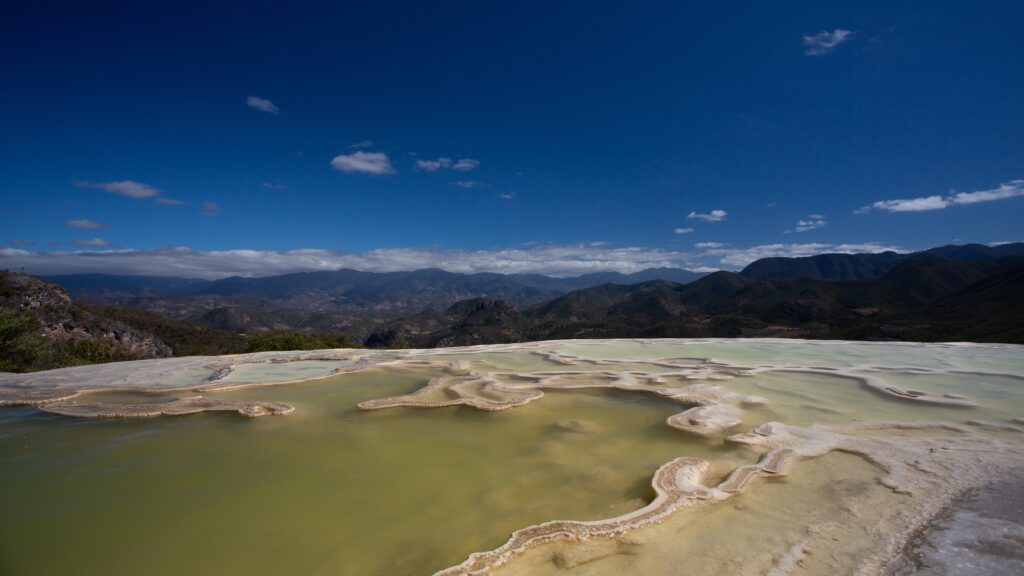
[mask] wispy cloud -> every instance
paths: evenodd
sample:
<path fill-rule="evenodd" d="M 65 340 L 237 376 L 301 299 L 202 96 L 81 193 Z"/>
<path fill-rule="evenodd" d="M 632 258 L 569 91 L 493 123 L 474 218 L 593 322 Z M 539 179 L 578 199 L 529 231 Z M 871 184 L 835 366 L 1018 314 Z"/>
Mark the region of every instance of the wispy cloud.
<path fill-rule="evenodd" d="M 73 228 L 84 229 L 102 229 L 108 226 L 104 223 L 88 219 L 72 219 L 65 222 L 66 225 Z"/>
<path fill-rule="evenodd" d="M 148 184 L 129 180 L 105 182 L 94 182 L 86 180 L 74 181 L 75 186 L 83 188 L 88 188 L 101 189 L 114 194 L 132 198 L 151 198 L 159 196 L 162 191 Z"/>
<path fill-rule="evenodd" d="M 360 173 L 376 175 L 391 174 L 395 172 L 387 153 L 375 152 L 356 151 L 350 154 L 345 154 L 339 155 L 332 159 L 331 166 L 335 169 L 347 173 Z"/>
<path fill-rule="evenodd" d="M 721 248 L 728 244 L 717 242 L 701 242 L 694 244 L 695 248 L 702 250 Z"/>
<path fill-rule="evenodd" d="M 216 202 L 204 201 L 202 204 L 202 209 L 200 213 L 202 216 L 209 217 L 214 217 L 220 213 L 221 209 L 220 205 Z"/>
<path fill-rule="evenodd" d="M 30 240 L 12 239 L 8 242 L 12 245 L 19 246 L 32 246 L 36 245 L 36 241 Z"/>
<path fill-rule="evenodd" d="M 810 214 L 806 219 L 802 219 L 798 221 L 797 225 L 793 228 L 785 231 L 785 233 L 799 233 L 817 229 L 827 226 L 827 221 L 823 215 L 817 214 Z"/>
<path fill-rule="evenodd" d="M 480 164 L 479 160 L 467 158 L 462 158 L 455 162 L 451 167 L 452 170 L 461 171 L 471 171 L 477 168 Z"/>
<path fill-rule="evenodd" d="M 152 200 L 157 204 L 168 205 L 184 205 L 185 203 L 184 201 L 176 199 L 160 196 L 157 197 Z"/>
<path fill-rule="evenodd" d="M 943 209 L 949 206 L 948 200 L 940 195 L 933 195 L 933 196 L 913 198 L 911 199 L 898 199 L 877 201 L 870 205 L 862 207 L 854 211 L 854 214 L 866 214 L 870 212 L 874 209 L 892 212 L 916 212 Z"/>
<path fill-rule="evenodd" d="M 725 210 L 715 209 L 708 213 L 700 213 L 693 211 L 687 215 L 687 219 L 696 219 L 708 222 L 718 222 L 724 220 L 728 214 Z"/>
<path fill-rule="evenodd" d="M 487 186 L 488 185 L 484 182 L 472 180 L 461 180 L 454 182 L 457 186 L 468 189 L 478 188 Z"/>
<path fill-rule="evenodd" d="M 823 30 L 815 35 L 803 35 L 803 42 L 805 49 L 805 55 L 814 56 L 820 56 L 831 52 L 840 45 L 851 39 L 853 32 L 849 30 L 840 29 L 836 29 L 830 32 Z"/>
<path fill-rule="evenodd" d="M 853 214 L 866 214 L 874 210 L 882 210 L 890 212 L 914 212 L 940 210 L 956 205 L 966 205 L 1007 199 L 1024 195 L 1024 179 L 1018 179 L 1000 184 L 997 188 L 970 192 L 954 192 L 946 196 L 936 195 L 906 199 L 881 200 L 855 210 Z"/>
<path fill-rule="evenodd" d="M 887 251 L 906 252 L 901 248 L 874 242 L 866 243 L 833 244 L 821 243 L 785 243 L 766 244 L 743 248 L 713 247 L 702 252 L 701 256 L 717 258 L 719 263 L 725 268 L 734 269 L 741 268 L 758 259 L 770 257 L 798 257 L 811 256 L 824 253 L 875 253 Z"/>
<path fill-rule="evenodd" d="M 367 139 L 352 144 L 348 147 L 353 149 L 364 148 L 369 148 L 373 147 L 374 143 L 372 140 Z"/>
<path fill-rule="evenodd" d="M 436 159 L 416 159 L 415 164 L 417 169 L 427 172 L 435 172 L 441 170 L 450 169 L 455 171 L 466 172 L 476 169 L 480 164 L 479 160 L 468 158 L 462 158 L 455 161 L 448 157 L 440 157 Z"/>
<path fill-rule="evenodd" d="M 970 192 L 960 192 L 952 194 L 949 198 L 952 204 L 971 204 L 1006 199 L 1024 195 L 1024 179 L 1017 179 L 1006 183 L 1002 183 L 995 189 Z"/>
<path fill-rule="evenodd" d="M 75 240 L 72 244 L 76 246 L 87 247 L 105 247 L 110 245 L 110 242 L 100 238 L 91 238 L 93 239 L 81 240 Z"/>
<path fill-rule="evenodd" d="M 498 196 L 499 199 L 507 200 L 511 200 L 515 199 L 516 195 L 515 193 L 499 193 Z"/>
<path fill-rule="evenodd" d="M 426 159 L 416 159 L 415 164 L 417 169 L 428 172 L 433 172 L 450 167 L 452 164 L 452 159 L 445 157 L 441 157 L 434 160 Z"/>
<path fill-rule="evenodd" d="M 265 181 L 260 184 L 263 188 L 274 190 L 283 190 L 287 188 L 285 184 L 277 182 Z"/>
<path fill-rule="evenodd" d="M 678 227 L 674 229 L 674 233 L 681 235 L 690 234 L 696 231 L 691 227 Z"/>
<path fill-rule="evenodd" d="M 151 199 L 154 203 L 164 205 L 182 205 L 186 203 L 181 200 L 167 197 L 162 195 L 162 190 L 146 183 L 129 180 L 102 182 L 94 182 L 86 180 L 79 180 L 74 182 L 75 186 L 82 188 L 100 189 L 113 194 L 136 199 Z"/>
<path fill-rule="evenodd" d="M 274 103 L 269 100 L 255 96 L 248 96 L 245 103 L 250 107 L 257 110 L 275 115 L 279 114 L 280 110 Z"/>

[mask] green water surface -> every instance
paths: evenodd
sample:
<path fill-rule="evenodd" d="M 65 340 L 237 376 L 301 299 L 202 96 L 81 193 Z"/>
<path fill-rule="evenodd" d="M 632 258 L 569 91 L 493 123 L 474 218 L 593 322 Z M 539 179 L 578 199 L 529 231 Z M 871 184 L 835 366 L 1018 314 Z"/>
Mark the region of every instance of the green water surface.
<path fill-rule="evenodd" d="M 426 574 L 461 561 L 468 553 L 500 546 L 512 531 L 547 520 L 607 518 L 640 507 L 652 497 L 648 482 L 658 466 L 679 455 L 714 457 L 729 448 L 667 428 L 663 420 L 682 407 L 647 395 L 597 392 L 550 392 L 540 401 L 502 412 L 483 412 L 468 408 L 359 410 L 354 405 L 363 400 L 412 391 L 433 375 L 429 371 L 392 369 L 336 377 L 308 384 L 249 389 L 219 395 L 223 397 L 277 399 L 297 407 L 291 415 L 253 419 L 222 413 L 156 419 L 99 421 L 47 415 L 30 408 L 0 409 L 0 573 L 6 576 L 50 574 L 104 575 L 263 574 Z"/>

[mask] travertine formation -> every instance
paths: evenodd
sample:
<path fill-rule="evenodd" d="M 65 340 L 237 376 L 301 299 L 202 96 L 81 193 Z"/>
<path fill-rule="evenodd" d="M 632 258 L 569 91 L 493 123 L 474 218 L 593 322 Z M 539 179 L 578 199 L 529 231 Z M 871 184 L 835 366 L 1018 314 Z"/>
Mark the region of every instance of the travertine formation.
<path fill-rule="evenodd" d="M 225 401 L 194 396 L 174 399 L 162 402 L 125 404 L 106 402 L 79 403 L 72 400 L 43 404 L 40 409 L 47 412 L 68 416 L 99 418 L 145 418 L 161 416 L 177 416 L 212 411 L 233 411 L 247 417 L 287 414 L 293 411 L 293 407 L 279 402 L 269 401 Z"/>
<path fill-rule="evenodd" d="M 886 574 L 900 562 L 908 543 L 958 494 L 996 478 L 1024 462 L 1024 448 L 1012 442 L 970 435 L 970 428 L 938 422 L 865 422 L 831 426 L 792 427 L 779 423 L 769 423 L 726 438 L 730 442 L 767 450 L 756 463 L 737 467 L 718 486 L 706 487 L 705 478 L 709 462 L 693 458 L 679 458 L 660 468 L 651 482 L 658 496 L 646 508 L 618 517 L 598 522 L 549 522 L 515 532 L 505 544 L 491 551 L 471 554 L 463 563 L 439 572 L 435 576 L 487 575 L 515 556 L 533 547 L 559 540 L 582 543 L 598 538 L 613 538 L 664 520 L 675 511 L 699 504 L 712 505 L 749 489 L 756 479 L 784 475 L 794 459 L 819 457 L 835 451 L 858 454 L 879 466 L 886 474 L 882 482 L 896 493 L 914 495 L 918 511 L 913 521 L 887 536 L 885 548 L 861 562 L 859 574 Z M 770 573 L 779 575 L 791 573 L 804 553 L 819 544 L 812 538 L 784 554 Z M 962 437 L 950 439 L 947 435 L 889 438 L 873 434 L 884 430 L 955 433 Z"/>
<path fill-rule="evenodd" d="M 664 465 L 655 473 L 652 484 L 657 496 L 648 506 L 620 517 L 599 522 L 553 521 L 516 531 L 504 545 L 492 551 L 472 554 L 465 562 L 437 573 L 438 576 L 450 576 L 466 574 L 483 574 L 531 546 L 556 540 L 584 541 L 592 538 L 611 537 L 620 535 L 630 530 L 656 522 L 693 501 L 711 499 L 714 493 L 702 483 L 709 466 L 708 462 L 697 458 L 680 457 Z"/>
<path fill-rule="evenodd" d="M 46 411 L 69 416 L 101 418 L 135 418 L 190 414 L 208 411 L 233 411 L 249 417 L 288 414 L 293 407 L 274 401 L 226 401 L 201 397 L 197 393 L 211 393 L 250 387 L 288 384 L 319 379 L 350 371 L 358 371 L 369 366 L 364 356 L 348 349 L 310 352 L 263 353 L 216 357 L 187 357 L 94 365 L 23 374 L 0 373 L 0 405 L 23 405 L 36 406 Z M 297 366 L 311 363 L 325 363 L 319 374 L 311 375 L 305 370 L 296 378 L 285 377 L 268 380 L 234 380 L 229 378 L 242 368 L 287 364 Z M 139 403 L 78 401 L 83 395 L 109 393 L 139 392 L 145 395 L 185 393 L 190 395 L 156 402 L 146 398 Z M 386 364 L 393 356 L 385 354 L 375 356 L 376 363 Z"/>
<path fill-rule="evenodd" d="M 674 364 L 671 360 L 650 361 L 651 366 L 667 367 L 673 370 L 663 372 L 617 371 L 610 370 L 544 371 L 527 373 L 471 372 L 467 375 L 445 376 L 432 379 L 426 386 L 408 395 L 371 400 L 358 405 L 365 410 L 375 410 L 393 407 L 437 407 L 463 405 L 485 410 L 500 410 L 522 405 L 542 397 L 544 389 L 604 389 L 654 394 L 693 407 L 669 418 L 668 426 L 703 436 L 711 436 L 740 424 L 740 406 L 762 405 L 763 398 L 730 392 L 708 382 L 691 382 L 699 380 L 721 380 L 747 374 L 743 369 L 703 362 L 695 366 Z M 611 361 L 598 361 L 602 365 L 615 364 Z M 560 361 L 567 363 L 567 358 L 561 356 Z"/>
<path fill-rule="evenodd" d="M 1024 380 L 1024 375 L 1011 370 L 966 370 L 958 367 L 884 366 L 869 361 L 844 365 L 731 363 L 700 356 L 659 356 L 639 358 L 591 358 L 565 352 L 557 342 L 431 350 L 385 351 L 349 350 L 271 353 L 213 358 L 184 358 L 73 368 L 34 374 L 0 374 L 0 405 L 32 405 L 59 415 L 99 418 L 136 418 L 230 410 L 249 417 L 290 413 L 294 408 L 279 402 L 260 400 L 227 401 L 206 396 L 219 391 L 302 382 L 387 366 L 429 369 L 434 377 L 413 393 L 361 402 L 360 410 L 464 406 L 486 411 L 506 410 L 541 400 L 549 390 L 599 389 L 654 395 L 685 407 L 666 420 L 668 427 L 751 449 L 750 461 L 716 477 L 722 481 L 708 486 L 709 461 L 681 456 L 658 468 L 651 482 L 656 498 L 639 510 L 602 521 L 551 521 L 518 530 L 498 549 L 471 554 L 464 562 L 437 573 L 446 576 L 489 573 L 530 548 L 559 541 L 580 543 L 617 537 L 653 525 L 688 507 L 713 505 L 750 489 L 761 479 L 785 475 L 794 461 L 839 452 L 860 455 L 885 471 L 883 484 L 898 494 L 913 494 L 921 508 L 915 520 L 887 539 L 886 548 L 862 563 L 861 572 L 874 575 L 890 568 L 910 539 L 956 495 L 1024 461 L 1024 448 L 1007 438 L 1024 431 L 1020 417 L 1003 421 L 967 417 L 978 402 L 960 393 L 939 393 L 903 388 L 886 381 L 884 372 L 904 375 L 951 374 Z M 887 422 L 855 421 L 840 424 L 796 426 L 774 421 L 725 437 L 742 424 L 745 410 L 766 405 L 765 398 L 728 389 L 730 381 L 768 373 L 817 375 L 848 381 L 872 394 L 921 405 L 964 409 L 965 417 L 956 423 L 899 421 Z M 482 355 L 515 350 L 531 351 L 545 369 L 504 369 L 476 359 Z M 80 402 L 84 394 L 134 391 L 179 394 L 154 401 Z M 789 574 L 814 545 L 811 537 L 779 558 L 771 574 Z M 685 347 L 681 341 L 649 341 L 653 345 Z M 822 413 L 839 414 L 826 406 L 811 406 Z M 579 423 L 565 423 L 565 429 L 576 430 Z"/>
<path fill-rule="evenodd" d="M 935 395 L 920 391 L 900 388 L 887 383 L 883 378 L 869 374 L 865 372 L 878 370 L 873 367 L 859 367 L 860 372 L 848 370 L 791 366 L 789 367 L 762 367 L 754 370 L 758 372 L 781 372 L 821 374 L 855 380 L 871 390 L 893 397 L 924 403 L 940 405 L 964 407 L 972 407 L 977 405 L 963 396 L 955 394 Z M 903 369 L 911 373 L 929 373 L 918 370 Z"/>
<path fill-rule="evenodd" d="M 677 458 L 658 469 L 651 482 L 657 497 L 642 509 L 611 519 L 591 522 L 565 521 L 548 522 L 515 532 L 507 542 L 495 550 L 473 554 L 463 563 L 437 573 L 436 576 L 447 576 L 484 574 L 505 562 L 515 555 L 533 546 L 557 540 L 586 541 L 595 538 L 611 538 L 660 521 L 676 511 L 699 501 L 717 501 L 724 500 L 741 491 L 753 479 L 759 476 L 783 475 L 783 464 L 797 452 L 787 448 L 782 448 L 766 453 L 758 463 L 737 468 L 726 480 L 716 487 L 705 486 L 705 476 L 709 468 L 709 462 L 697 458 L 685 457 Z"/>

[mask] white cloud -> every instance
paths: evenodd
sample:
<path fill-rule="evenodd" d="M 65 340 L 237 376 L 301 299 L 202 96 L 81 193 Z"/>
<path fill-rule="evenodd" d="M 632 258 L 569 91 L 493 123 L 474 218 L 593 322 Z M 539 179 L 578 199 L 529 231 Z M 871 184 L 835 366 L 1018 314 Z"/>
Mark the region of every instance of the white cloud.
<path fill-rule="evenodd" d="M 487 186 L 485 182 L 470 180 L 461 180 L 454 182 L 457 186 L 468 189 L 478 188 Z"/>
<path fill-rule="evenodd" d="M 477 159 L 463 158 L 455 162 L 451 167 L 452 170 L 461 171 L 470 171 L 476 169 L 480 163 Z"/>
<path fill-rule="evenodd" d="M 969 192 L 955 192 L 946 196 L 936 195 L 907 199 L 882 200 L 855 210 L 853 214 L 866 214 L 874 210 L 883 210 L 891 212 L 912 212 L 938 210 L 957 205 L 964 205 L 1001 200 L 1015 197 L 1024 196 L 1024 179 L 1019 179 L 999 184 L 998 188 Z"/>
<path fill-rule="evenodd" d="M 212 279 L 235 275 L 254 277 L 304 271 L 331 270 L 346 268 L 379 272 L 436 268 L 457 272 L 535 273 L 564 276 L 611 270 L 629 273 L 652 267 L 687 267 L 688 253 L 638 247 L 610 248 L 585 244 L 573 245 L 542 244 L 530 247 L 487 250 L 430 250 L 414 248 L 379 249 L 361 253 L 349 253 L 318 249 L 283 251 L 236 250 L 202 251 L 181 247 L 152 250 L 123 250 L 55 252 L 32 252 L 10 248 L 0 249 L 0 268 L 15 269 L 23 266 L 32 274 L 43 274 L 105 272 L 114 274 L 169 275 Z"/>
<path fill-rule="evenodd" d="M 824 30 L 816 34 L 803 36 L 803 42 L 805 49 L 805 55 L 817 56 L 826 54 L 832 51 L 837 47 L 851 38 L 853 32 L 849 30 L 839 29 L 830 32 Z"/>
<path fill-rule="evenodd" d="M 499 195 L 498 193 L 498 198 L 505 200 L 512 200 L 516 197 L 515 193 L 500 193 Z"/>
<path fill-rule="evenodd" d="M 415 162 L 417 168 L 423 171 L 430 172 L 434 172 L 451 166 L 452 160 L 446 157 L 440 157 L 435 160 L 423 159 L 417 159 Z"/>
<path fill-rule="evenodd" d="M 824 216 L 819 214 L 810 214 L 806 219 L 802 219 L 798 221 L 797 225 L 793 228 L 785 231 L 785 233 L 799 233 L 821 228 L 827 226 L 827 222 Z"/>
<path fill-rule="evenodd" d="M 891 212 L 913 212 L 943 209 L 950 205 L 947 199 L 938 195 L 908 199 L 899 199 L 878 201 L 869 206 L 865 206 L 854 212 L 862 214 L 869 212 L 873 209 L 883 210 Z"/>
<path fill-rule="evenodd" d="M 1000 186 L 994 189 L 970 192 L 961 192 L 952 194 L 949 199 L 952 204 L 971 204 L 1006 199 L 1024 195 L 1024 179 L 1018 179 L 1005 183 L 1001 183 Z"/>
<path fill-rule="evenodd" d="M 279 108 L 272 102 L 270 100 L 254 96 L 248 96 L 245 103 L 251 108 L 275 115 L 279 114 Z"/>
<path fill-rule="evenodd" d="M 72 219 L 65 222 L 66 225 L 73 228 L 84 229 L 100 229 L 108 226 L 104 223 L 87 219 Z"/>
<path fill-rule="evenodd" d="M 709 222 L 718 222 L 724 220 L 728 214 L 725 210 L 716 209 L 708 213 L 700 213 L 693 211 L 688 214 L 687 218 L 692 219 L 697 219 Z"/>
<path fill-rule="evenodd" d="M 274 190 L 283 190 L 288 187 L 284 184 L 279 182 L 265 181 L 260 184 L 263 188 Z"/>
<path fill-rule="evenodd" d="M 680 267 L 698 271 L 712 271 L 723 268 L 738 269 L 759 258 L 778 256 L 796 257 L 828 253 L 852 253 L 892 251 L 903 252 L 900 248 L 877 243 L 828 244 L 824 243 L 761 245 L 743 248 L 730 248 L 720 244 L 706 243 L 697 253 L 640 247 L 610 248 L 600 242 L 565 245 L 530 242 L 522 247 L 484 250 L 447 250 L 411 248 L 378 249 L 360 253 L 349 253 L 320 249 L 303 249 L 287 251 L 234 250 L 200 251 L 185 247 L 175 247 L 152 250 L 115 250 L 34 252 L 13 248 L 0 248 L 0 268 L 15 269 L 24 267 L 32 274 L 95 273 L 178 276 L 212 279 L 235 275 L 255 277 L 305 271 L 335 270 L 342 268 L 381 272 L 435 268 L 456 272 L 536 273 L 557 276 L 569 276 L 602 271 L 634 272 L 653 267 Z"/>
<path fill-rule="evenodd" d="M 213 217 L 219 214 L 221 208 L 219 204 L 215 202 L 205 201 L 202 204 L 202 209 L 200 214 L 206 217 Z"/>
<path fill-rule="evenodd" d="M 694 233 L 695 229 L 691 227 L 687 227 L 683 228 L 682 227 L 678 227 L 674 229 L 674 233 L 681 235 L 689 234 Z"/>
<path fill-rule="evenodd" d="M 368 148 L 373 147 L 374 143 L 372 140 L 367 139 L 352 144 L 348 147 L 353 149 L 360 148 Z"/>
<path fill-rule="evenodd" d="M 728 244 L 716 242 L 702 242 L 694 244 L 695 248 L 703 250 L 707 249 L 711 249 L 722 248 Z"/>
<path fill-rule="evenodd" d="M 74 182 L 77 187 L 101 189 L 111 193 L 132 198 L 152 198 L 160 195 L 161 191 L 153 186 L 143 183 L 129 180 L 106 182 L 94 182 L 83 180 Z"/>
<path fill-rule="evenodd" d="M 720 264 L 725 268 L 734 269 L 741 268 L 758 259 L 770 257 L 801 257 L 827 253 L 875 253 L 887 251 L 906 252 L 901 248 L 874 242 L 867 243 L 831 244 L 824 243 L 788 244 L 781 243 L 760 245 L 744 248 L 713 248 L 703 251 L 702 256 L 717 258 Z"/>
<path fill-rule="evenodd" d="M 111 245 L 109 242 L 100 238 L 93 238 L 86 240 L 78 240 L 73 242 L 73 245 L 77 246 L 88 247 L 103 247 Z"/>
<path fill-rule="evenodd" d="M 339 155 L 332 159 L 331 166 L 335 169 L 347 173 L 361 173 L 377 175 L 395 173 L 389 158 L 386 153 L 357 151 L 353 153 Z"/>

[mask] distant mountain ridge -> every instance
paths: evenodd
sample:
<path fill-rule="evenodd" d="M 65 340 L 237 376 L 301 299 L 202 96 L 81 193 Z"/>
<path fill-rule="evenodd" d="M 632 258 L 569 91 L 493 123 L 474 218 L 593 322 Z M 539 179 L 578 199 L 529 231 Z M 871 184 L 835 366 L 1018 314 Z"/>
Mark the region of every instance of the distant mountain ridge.
<path fill-rule="evenodd" d="M 604 272 L 564 278 L 551 277 L 537 274 L 457 273 L 434 269 L 381 273 L 342 269 L 334 271 L 305 272 L 257 278 L 231 277 L 211 281 L 176 277 L 124 276 L 96 274 L 49 275 L 49 280 L 59 283 L 75 296 L 100 301 L 129 303 L 134 299 L 157 299 L 171 297 L 183 297 L 213 299 L 260 299 L 288 309 L 328 311 L 371 311 L 393 315 L 415 312 L 427 308 L 444 309 L 457 301 L 477 297 L 500 298 L 520 306 L 543 301 L 570 291 L 606 283 L 633 283 L 658 278 L 684 283 L 698 279 L 705 274 L 675 268 L 653 268 L 630 274 Z"/>
<path fill-rule="evenodd" d="M 234 276 L 216 280 L 206 280 L 184 277 L 117 275 L 100 273 L 52 275 L 44 277 L 58 283 L 76 295 L 102 296 L 108 294 L 131 296 L 156 296 L 206 294 L 259 296 L 276 298 L 300 288 L 328 289 L 340 292 L 348 287 L 380 287 L 404 281 L 424 283 L 433 280 L 463 278 L 468 281 L 495 282 L 505 279 L 529 287 L 553 290 L 570 290 L 608 283 L 634 283 L 656 279 L 685 283 L 698 279 L 706 274 L 678 268 L 647 268 L 636 273 L 600 272 L 571 277 L 555 277 L 538 274 L 458 273 L 430 268 L 396 272 L 368 272 L 349 269 L 330 271 L 302 272 L 254 278 Z"/>
<path fill-rule="evenodd" d="M 402 273 L 377 274 L 346 270 L 288 275 L 259 279 L 233 278 L 211 281 L 176 278 L 79 275 L 58 278 L 106 303 L 74 301 L 60 285 L 23 274 L 0 272 L 0 370 L 24 370 L 96 362 L 175 355 L 235 353 L 248 350 L 349 346 L 357 342 L 376 347 L 432 347 L 574 338 L 691 337 L 787 337 L 860 340 L 1024 342 L 1024 243 L 999 246 L 946 246 L 910 254 L 824 255 L 806 258 L 761 260 L 740 272 L 718 271 L 683 284 L 658 277 L 691 277 L 689 272 L 673 269 L 655 269 L 632 275 L 601 273 L 562 279 L 538 275 L 458 274 L 429 269 Z"/>
<path fill-rule="evenodd" d="M 1024 243 L 1011 243 L 994 246 L 975 244 L 942 246 L 919 252 L 909 253 L 892 252 L 849 254 L 833 253 L 791 258 L 779 257 L 764 258 L 751 263 L 739 273 L 745 277 L 761 280 L 794 280 L 802 278 L 813 278 L 831 280 L 869 280 L 878 279 L 902 262 L 924 256 L 940 256 L 956 261 L 967 262 L 989 260 L 1002 257 L 1024 255 Z"/>
<path fill-rule="evenodd" d="M 657 280 L 630 285 L 609 284 L 570 292 L 553 300 L 517 310 L 508 303 L 490 302 L 486 309 L 504 312 L 470 319 L 467 310 L 477 310 L 477 306 L 457 304 L 443 313 L 425 313 L 387 323 L 368 336 L 368 345 L 429 347 L 571 338 L 671 337 L 749 337 L 762 336 L 843 339 L 900 340 L 964 340 L 1024 343 L 1024 255 L 978 259 L 979 252 L 935 250 L 908 255 L 879 277 L 867 280 L 839 280 L 805 277 L 794 279 L 756 279 L 742 273 L 719 271 L 686 285 Z M 1013 254 L 1015 249 L 984 253 L 988 255 Z M 851 268 L 838 267 L 834 273 L 846 275 Z M 804 262 L 793 268 L 806 269 Z"/>
<path fill-rule="evenodd" d="M 798 258 L 768 258 L 756 261 L 739 272 L 698 273 L 672 268 L 651 269 L 632 274 L 601 272 L 563 279 L 534 274 L 456 273 L 435 269 L 382 273 L 348 270 L 297 273 L 261 278 L 233 277 L 210 281 L 178 278 L 87 275 L 53 276 L 76 296 L 159 313 L 206 327 L 241 333 L 270 331 L 345 332 L 378 346 L 427 346 L 554 338 L 634 336 L 744 336 L 761 335 L 844 338 L 954 338 L 962 334 L 981 339 L 994 337 L 983 326 L 965 332 L 964 324 L 980 319 L 963 297 L 955 302 L 960 317 L 933 322 L 921 315 L 926 308 L 935 319 L 948 318 L 937 303 L 973 286 L 980 298 L 993 298 L 1016 311 L 1008 289 L 981 289 L 982 283 L 1024 264 L 1024 242 L 997 246 L 978 245 L 944 246 L 914 253 L 828 254 Z M 993 313 L 993 302 L 980 302 L 978 309 Z"/>

